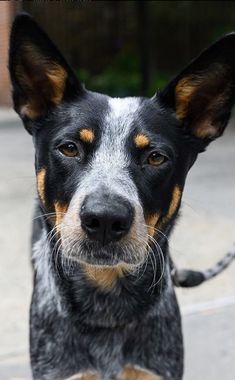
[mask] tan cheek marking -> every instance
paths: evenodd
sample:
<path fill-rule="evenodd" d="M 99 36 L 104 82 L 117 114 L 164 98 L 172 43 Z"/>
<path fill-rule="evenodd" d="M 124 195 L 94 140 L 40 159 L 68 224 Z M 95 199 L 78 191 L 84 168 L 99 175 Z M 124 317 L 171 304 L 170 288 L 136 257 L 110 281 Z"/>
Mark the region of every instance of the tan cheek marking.
<path fill-rule="evenodd" d="M 97 286 L 103 289 L 107 290 L 111 290 L 114 286 L 119 278 L 123 277 L 128 270 L 128 265 L 123 263 L 114 267 L 104 267 L 95 266 L 84 263 L 81 263 L 82 266 L 85 274 L 91 282 L 92 282 Z"/>
<path fill-rule="evenodd" d="M 147 227 L 148 234 L 153 237 L 155 233 L 156 231 L 157 233 L 156 227 L 159 228 L 172 218 L 175 213 L 177 209 L 182 195 L 182 191 L 180 189 L 178 185 L 176 185 L 174 189 L 172 194 L 172 198 L 167 214 L 161 218 L 160 212 L 152 215 L 146 215 L 145 220 Z"/>
<path fill-rule="evenodd" d="M 56 216 L 56 218 L 55 222 L 56 226 L 59 226 L 61 223 L 66 212 L 68 208 L 68 205 L 64 205 L 59 202 L 55 202 L 54 205 Z"/>
<path fill-rule="evenodd" d="M 137 148 L 141 148 L 142 149 L 148 146 L 149 146 L 150 142 L 149 138 L 146 135 L 142 134 L 137 134 L 134 139 L 134 142 Z"/>
<path fill-rule="evenodd" d="M 176 211 L 179 205 L 181 199 L 182 193 L 182 192 L 178 185 L 176 185 L 173 191 L 172 198 L 167 214 L 160 219 L 159 221 L 158 228 L 160 229 L 162 225 L 163 225 L 172 218 Z"/>
<path fill-rule="evenodd" d="M 94 137 L 94 132 L 90 129 L 82 129 L 81 131 L 80 129 L 79 136 L 80 134 L 80 139 L 84 142 L 88 143 L 92 143 L 94 141 L 95 135 Z"/>
<path fill-rule="evenodd" d="M 39 196 L 43 204 L 45 205 L 45 183 L 46 169 L 44 168 L 37 173 L 37 188 Z"/>
<path fill-rule="evenodd" d="M 149 371 L 142 369 L 136 368 L 126 367 L 117 379 L 118 380 L 159 380 L 162 378 L 158 376 Z"/>
<path fill-rule="evenodd" d="M 182 192 L 179 187 L 180 186 L 176 185 L 173 191 L 172 199 L 170 205 L 167 216 L 168 220 L 169 219 L 174 215 L 177 209 L 181 198 Z"/>
<path fill-rule="evenodd" d="M 157 213 L 152 215 L 147 215 L 145 218 L 145 223 L 146 221 L 148 235 L 152 236 L 153 237 L 155 233 L 155 227 L 160 217 L 160 214 Z"/>

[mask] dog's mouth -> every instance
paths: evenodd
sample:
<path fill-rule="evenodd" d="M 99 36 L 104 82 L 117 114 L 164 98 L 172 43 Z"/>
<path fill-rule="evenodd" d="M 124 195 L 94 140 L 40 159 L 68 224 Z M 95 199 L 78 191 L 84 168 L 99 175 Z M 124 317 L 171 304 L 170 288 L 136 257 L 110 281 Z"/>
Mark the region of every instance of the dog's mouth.
<path fill-rule="evenodd" d="M 77 262 L 85 263 L 90 265 L 103 266 L 116 266 L 120 264 L 125 264 L 131 266 L 138 266 L 145 260 L 147 252 L 147 244 L 143 244 L 140 240 L 134 240 L 117 242 L 111 242 L 107 245 L 103 245 L 99 242 L 91 240 L 85 237 L 82 239 L 77 239 L 77 241 L 69 240 L 65 236 L 64 240 L 62 236 L 62 255 L 68 259 Z"/>

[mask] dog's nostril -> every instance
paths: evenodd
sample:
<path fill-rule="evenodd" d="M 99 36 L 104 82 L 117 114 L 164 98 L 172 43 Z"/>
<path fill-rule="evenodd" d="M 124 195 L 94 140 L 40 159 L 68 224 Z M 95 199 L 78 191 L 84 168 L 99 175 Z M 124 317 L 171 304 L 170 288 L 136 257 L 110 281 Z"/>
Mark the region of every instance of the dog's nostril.
<path fill-rule="evenodd" d="M 99 229 L 100 227 L 100 223 L 98 219 L 92 218 L 94 219 L 88 220 L 86 221 L 85 224 L 88 228 L 95 229 Z"/>
<path fill-rule="evenodd" d="M 121 232 L 125 230 L 125 229 L 121 222 L 119 221 L 117 221 L 113 223 L 111 227 L 112 231 L 115 232 Z"/>

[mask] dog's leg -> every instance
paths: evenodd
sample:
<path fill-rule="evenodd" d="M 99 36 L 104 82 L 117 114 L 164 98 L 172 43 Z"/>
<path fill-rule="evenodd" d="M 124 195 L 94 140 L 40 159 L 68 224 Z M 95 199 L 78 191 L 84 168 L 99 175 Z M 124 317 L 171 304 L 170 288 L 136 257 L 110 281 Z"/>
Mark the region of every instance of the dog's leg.
<path fill-rule="evenodd" d="M 136 368 L 131 367 L 127 367 L 123 369 L 122 373 L 118 376 L 117 380 L 161 380 L 161 377 L 158 376 L 147 370 L 136 367 Z"/>

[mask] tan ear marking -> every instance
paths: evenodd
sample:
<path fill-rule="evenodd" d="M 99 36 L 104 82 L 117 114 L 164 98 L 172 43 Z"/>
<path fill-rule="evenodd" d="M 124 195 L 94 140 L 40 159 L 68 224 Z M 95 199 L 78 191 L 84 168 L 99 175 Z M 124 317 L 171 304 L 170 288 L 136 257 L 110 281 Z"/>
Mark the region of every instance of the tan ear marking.
<path fill-rule="evenodd" d="M 50 83 L 51 83 L 52 91 L 50 100 L 54 105 L 58 105 L 61 101 L 63 96 L 67 77 L 67 74 L 63 67 L 62 67 L 57 64 L 53 63 L 53 64 L 49 65 L 45 73 L 48 78 Z"/>
<path fill-rule="evenodd" d="M 231 86 L 229 78 L 230 69 L 226 65 L 216 64 L 212 64 L 208 69 L 203 72 L 188 75 L 180 79 L 175 88 L 175 107 L 176 117 L 181 121 L 182 121 L 189 117 L 190 125 L 187 127 L 191 129 L 192 134 L 199 138 L 217 138 L 221 133 L 221 128 L 218 116 L 228 100 L 229 100 L 231 93 Z"/>
<path fill-rule="evenodd" d="M 24 91 L 24 96 L 20 99 L 19 111 L 22 115 L 34 119 L 40 116 L 45 112 L 46 108 L 52 105 L 56 106 L 60 103 L 63 97 L 67 78 L 68 75 L 65 69 L 57 63 L 49 61 L 34 47 L 25 45 L 21 57 L 16 67 L 16 74 L 19 80 L 21 87 Z"/>
<path fill-rule="evenodd" d="M 79 133 L 80 137 L 81 140 L 86 143 L 92 143 L 94 140 L 95 136 L 93 130 L 88 128 L 83 128 L 85 129 L 81 129 Z"/>
<path fill-rule="evenodd" d="M 146 135 L 142 134 L 137 134 L 134 138 L 134 142 L 136 146 L 136 147 L 142 149 L 147 147 L 148 145 L 149 147 L 150 142 L 149 138 Z"/>
<path fill-rule="evenodd" d="M 32 99 L 31 103 L 27 103 L 21 106 L 19 111 L 22 116 L 26 116 L 30 119 L 32 120 L 37 119 L 40 115 L 40 113 L 36 105 L 35 105 L 33 100 Z"/>
<path fill-rule="evenodd" d="M 176 115 L 179 120 L 182 120 L 187 116 L 189 104 L 192 98 L 193 94 L 197 89 L 197 83 L 194 77 L 192 76 L 188 76 L 186 77 L 181 79 L 178 83 L 175 89 L 176 103 Z"/>
<path fill-rule="evenodd" d="M 45 203 L 45 182 L 46 170 L 47 169 L 43 168 L 39 170 L 37 174 L 37 188 L 40 199 L 44 205 Z"/>

